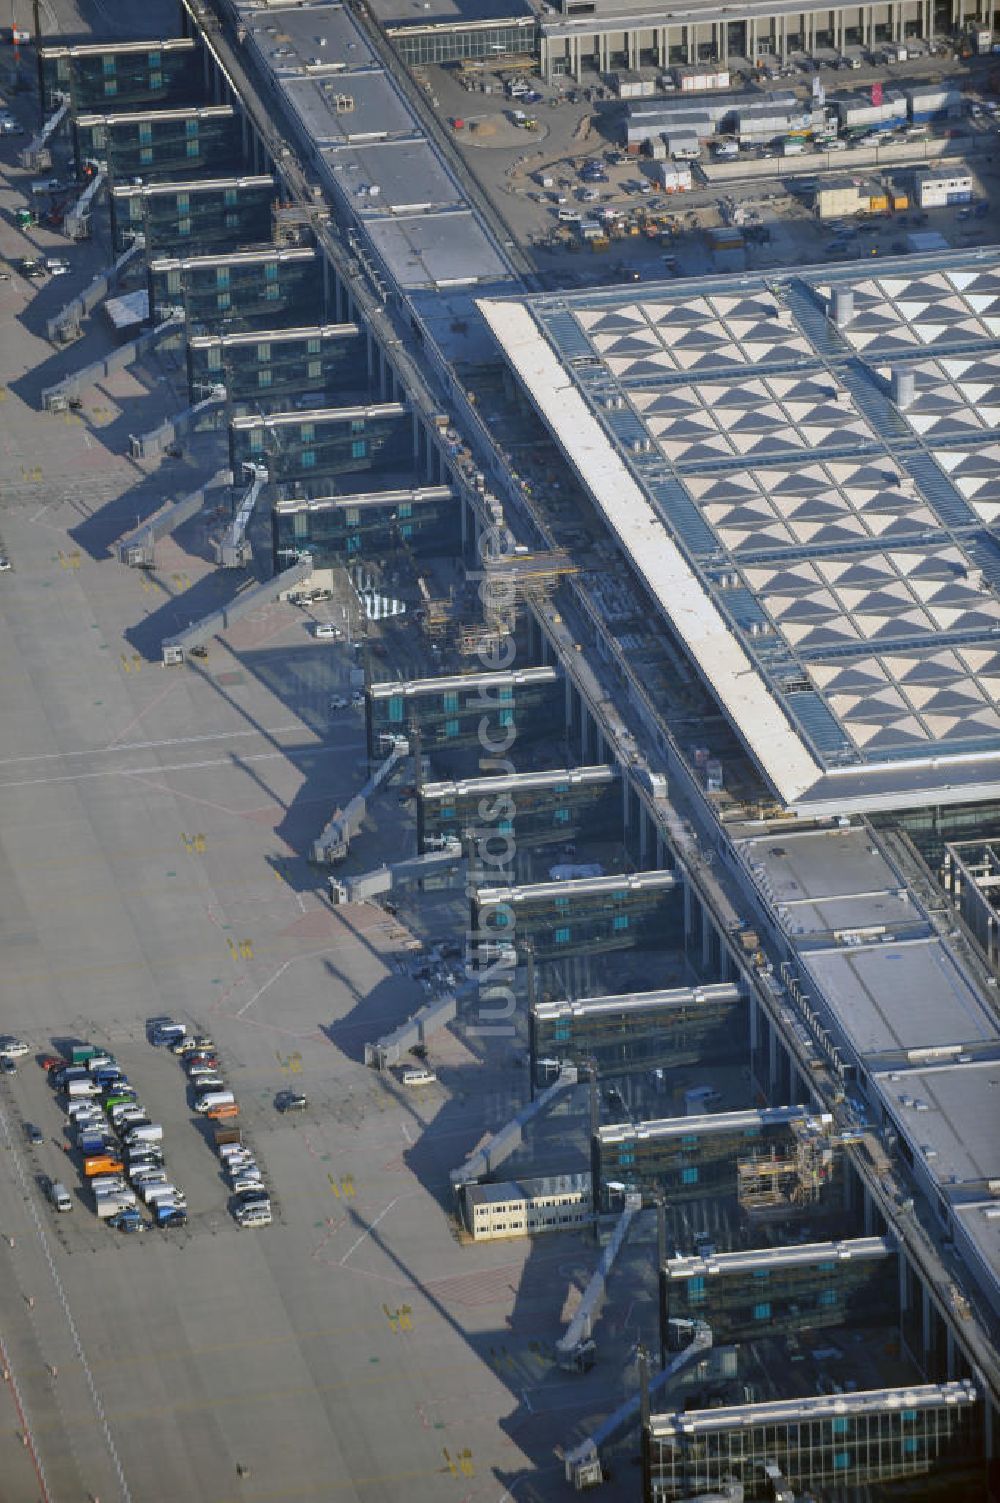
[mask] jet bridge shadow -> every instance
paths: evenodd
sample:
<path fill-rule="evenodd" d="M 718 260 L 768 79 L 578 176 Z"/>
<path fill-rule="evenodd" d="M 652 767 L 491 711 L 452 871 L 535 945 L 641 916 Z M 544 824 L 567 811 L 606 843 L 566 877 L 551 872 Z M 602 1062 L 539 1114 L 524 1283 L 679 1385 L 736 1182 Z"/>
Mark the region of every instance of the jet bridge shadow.
<path fill-rule="evenodd" d="M 91 513 L 68 532 L 73 542 L 95 560 L 105 561 L 119 540 L 141 524 L 151 519 L 170 502 L 192 492 L 212 478 L 214 473 L 193 457 L 167 461 L 168 468 L 146 474 L 136 465 L 136 483 L 118 497 Z M 211 561 L 210 535 L 213 526 L 220 523 L 226 512 L 221 507 L 200 513 L 183 524 L 172 535 L 181 551 L 193 557 Z M 155 568 L 149 572 L 152 578 L 158 576 Z"/>
<path fill-rule="evenodd" d="M 499 1421 L 502 1434 L 526 1457 L 526 1465 L 509 1470 L 493 1465 L 490 1472 L 506 1490 L 500 1502 L 557 1503 L 567 1492 L 561 1461 L 552 1458 L 554 1448 L 585 1433 L 623 1398 L 620 1375 L 597 1366 L 586 1375 L 569 1375 L 556 1368 L 551 1352 L 564 1327 L 562 1303 L 569 1288 L 587 1279 L 597 1255 L 588 1234 L 550 1234 L 535 1239 L 528 1248 L 523 1241 L 469 1249 L 469 1271 L 433 1279 L 421 1278 L 392 1246 L 385 1228 L 368 1224 L 353 1207 L 346 1212 L 367 1243 L 403 1275 L 415 1295 L 454 1332 L 512 1398 L 514 1407 Z M 449 1425 L 442 1426 L 448 1470 L 459 1476 L 463 1461 L 475 1472 L 476 1456 L 448 1444 Z M 615 1503 L 633 1503 L 637 1478 L 622 1471 L 621 1485 L 603 1493 Z M 423 1312 L 417 1300 L 407 1313 L 417 1329 Z M 491 1305 L 499 1308 L 494 1320 L 482 1315 Z M 513 1314 L 500 1313 L 513 1295 Z"/>
<path fill-rule="evenodd" d="M 152 662 L 161 660 L 163 640 L 182 631 L 236 598 L 233 579 L 224 574 L 212 572 L 177 594 L 170 594 L 141 621 L 126 629 L 124 636 L 135 651 L 148 661 Z M 161 588 L 166 592 L 168 585 L 160 579 Z"/>

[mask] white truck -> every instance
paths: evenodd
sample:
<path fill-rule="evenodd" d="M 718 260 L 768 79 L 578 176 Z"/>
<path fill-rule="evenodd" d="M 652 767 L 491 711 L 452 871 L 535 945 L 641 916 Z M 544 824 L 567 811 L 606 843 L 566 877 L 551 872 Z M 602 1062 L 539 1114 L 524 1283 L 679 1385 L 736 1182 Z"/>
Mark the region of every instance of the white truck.
<path fill-rule="evenodd" d="M 129 1191 L 115 1192 L 96 1197 L 96 1213 L 99 1219 L 106 1220 L 118 1214 L 122 1211 L 136 1206 L 137 1198 L 133 1192 Z"/>
<path fill-rule="evenodd" d="M 179 1194 L 176 1186 L 166 1182 L 147 1182 L 138 1186 L 138 1192 L 146 1206 L 155 1205 L 158 1200 L 176 1200 Z"/>

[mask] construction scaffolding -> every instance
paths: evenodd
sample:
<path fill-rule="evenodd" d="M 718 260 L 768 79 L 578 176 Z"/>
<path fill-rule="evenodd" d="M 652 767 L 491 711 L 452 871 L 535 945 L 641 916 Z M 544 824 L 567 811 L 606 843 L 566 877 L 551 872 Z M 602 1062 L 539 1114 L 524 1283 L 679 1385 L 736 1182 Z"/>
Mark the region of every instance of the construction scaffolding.
<path fill-rule="evenodd" d="M 739 1159 L 737 1163 L 737 1196 L 740 1207 L 751 1221 L 759 1222 L 770 1219 L 782 1219 L 790 1209 L 801 1209 L 817 1202 L 832 1180 L 835 1172 L 835 1152 L 832 1138 L 813 1123 L 791 1123 L 790 1139 L 787 1144 L 775 1144 L 767 1152 Z"/>

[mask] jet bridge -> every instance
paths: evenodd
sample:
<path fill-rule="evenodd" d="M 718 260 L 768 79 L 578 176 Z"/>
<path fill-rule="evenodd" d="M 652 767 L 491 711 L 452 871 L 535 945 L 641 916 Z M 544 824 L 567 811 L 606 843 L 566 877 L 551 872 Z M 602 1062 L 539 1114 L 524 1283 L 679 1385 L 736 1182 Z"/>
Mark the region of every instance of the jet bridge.
<path fill-rule="evenodd" d="M 247 588 L 228 605 L 191 624 L 186 630 L 162 641 L 162 662 L 167 666 L 181 664 L 188 655 L 204 655 L 203 649 L 210 638 L 225 629 L 263 604 L 276 600 L 310 576 L 313 570 L 313 560 L 309 554 L 299 555 L 295 563 L 275 577 Z"/>
<path fill-rule="evenodd" d="M 379 737 L 379 746 L 384 758 L 372 772 L 360 791 L 351 799 L 345 809 L 336 812 L 313 844 L 311 858 L 316 864 L 324 865 L 333 864 L 346 858 L 349 852 L 351 839 L 358 833 L 367 811 L 368 803 L 374 793 L 396 767 L 410 752 L 409 739 L 403 735 L 386 734 Z"/>
<path fill-rule="evenodd" d="M 641 1417 L 642 1395 L 640 1391 L 629 1398 L 588 1436 L 574 1447 L 566 1451 L 564 1456 L 565 1478 L 577 1492 L 603 1485 L 604 1474 L 600 1459 L 601 1450 L 622 1437 L 638 1424 Z M 668 1366 L 650 1378 L 647 1391 L 650 1400 L 692 1363 L 701 1362 L 712 1349 L 713 1341 L 711 1329 L 705 1322 L 697 1321 L 689 1344 L 672 1359 Z"/>
<path fill-rule="evenodd" d="M 190 431 L 201 417 L 225 403 L 227 395 L 225 386 L 221 383 L 214 386 L 209 395 L 183 410 L 154 429 L 142 435 L 129 435 L 130 456 L 134 459 L 148 459 L 163 453 L 179 437 Z"/>
<path fill-rule="evenodd" d="M 155 543 L 173 532 L 184 522 L 201 511 L 211 490 L 230 485 L 232 481 L 231 471 L 221 470 L 203 486 L 180 498 L 121 538 L 115 545 L 115 551 L 120 562 L 134 568 L 152 569 L 155 562 Z"/>
<path fill-rule="evenodd" d="M 465 858 L 460 839 L 447 839 L 442 848 L 420 856 L 410 857 L 356 876 L 329 879 L 330 898 L 334 906 L 352 902 L 366 901 L 386 894 L 397 888 L 451 870 L 460 865 Z"/>
<path fill-rule="evenodd" d="M 465 1185 L 476 1183 L 495 1173 L 497 1168 L 522 1144 L 525 1128 L 544 1111 L 566 1090 L 578 1084 L 578 1072 L 575 1066 L 565 1065 L 558 1078 L 524 1107 L 503 1127 L 493 1134 L 483 1146 L 475 1151 L 459 1166 L 450 1172 L 449 1179 L 456 1193 L 460 1193 Z"/>
<path fill-rule="evenodd" d="M 82 319 L 94 309 L 116 286 L 129 264 L 145 251 L 145 237 L 139 233 L 110 267 L 103 271 L 75 298 L 46 322 L 46 337 L 53 342 L 67 343 L 80 336 L 80 326 Z"/>
<path fill-rule="evenodd" d="M 592 1336 L 592 1324 L 603 1297 L 609 1275 L 627 1236 L 630 1225 L 637 1211 L 641 1209 L 641 1196 L 626 1196 L 625 1205 L 609 1241 L 602 1251 L 598 1264 L 586 1288 L 575 1313 L 566 1330 L 555 1346 L 556 1364 L 564 1371 L 583 1372 L 592 1367 L 596 1358 L 596 1345 Z"/>
<path fill-rule="evenodd" d="M 52 158 L 49 143 L 68 116 L 71 106 L 71 100 L 69 94 L 58 94 L 54 96 L 57 102 L 57 107 L 44 123 L 41 129 L 18 155 L 19 165 L 26 170 L 41 170 L 51 167 Z"/>
<path fill-rule="evenodd" d="M 106 164 L 88 163 L 94 169 L 94 173 L 83 192 L 65 216 L 64 224 L 65 232 L 71 240 L 79 241 L 89 238 L 91 233 L 91 208 L 107 179 Z"/>
<path fill-rule="evenodd" d="M 170 333 L 183 327 L 183 315 L 176 311 L 154 329 L 143 334 L 42 392 L 42 407 L 47 412 L 60 412 L 77 403 L 82 390 L 130 364 L 143 353 L 152 348 Z"/>
<path fill-rule="evenodd" d="M 247 566 L 252 560 L 251 546 L 245 535 L 262 489 L 268 480 L 268 470 L 266 466 L 246 461 L 242 467 L 244 475 L 250 476 L 250 483 L 241 498 L 234 517 L 221 538 L 213 540 L 213 548 L 216 564 L 223 568 L 239 568 Z"/>

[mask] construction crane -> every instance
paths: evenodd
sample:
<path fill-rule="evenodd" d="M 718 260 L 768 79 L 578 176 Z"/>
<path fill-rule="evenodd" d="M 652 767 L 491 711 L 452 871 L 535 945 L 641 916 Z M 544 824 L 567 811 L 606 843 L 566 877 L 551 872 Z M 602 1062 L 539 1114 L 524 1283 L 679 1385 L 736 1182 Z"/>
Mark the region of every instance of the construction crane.
<path fill-rule="evenodd" d="M 65 217 L 64 226 L 66 233 L 71 240 L 78 241 L 89 238 L 91 231 L 91 207 L 106 181 L 106 165 L 93 161 L 87 161 L 85 165 L 85 174 L 90 178 L 82 193 Z"/>
<path fill-rule="evenodd" d="M 244 475 L 249 475 L 250 482 L 239 503 L 235 516 L 222 537 L 212 541 L 216 564 L 223 568 L 240 568 L 249 564 L 252 557 L 252 549 L 246 535 L 250 520 L 262 489 L 268 479 L 267 466 L 246 461 L 242 466 Z"/>
<path fill-rule="evenodd" d="M 62 125 L 70 110 L 71 102 L 69 95 L 63 93 L 54 95 L 57 107 L 28 145 L 19 152 L 19 165 L 26 170 L 38 170 L 50 167 L 52 159 L 49 142 Z"/>

